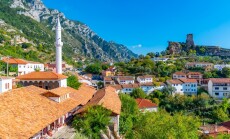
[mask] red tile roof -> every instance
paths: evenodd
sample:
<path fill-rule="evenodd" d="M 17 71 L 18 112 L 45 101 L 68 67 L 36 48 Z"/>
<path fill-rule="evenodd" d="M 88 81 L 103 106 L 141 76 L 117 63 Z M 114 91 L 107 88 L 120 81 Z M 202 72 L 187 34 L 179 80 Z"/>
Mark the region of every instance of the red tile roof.
<path fill-rule="evenodd" d="M 134 77 L 128 76 L 119 76 L 118 78 L 121 80 L 134 80 Z"/>
<path fill-rule="evenodd" d="M 197 80 L 195 79 L 178 79 L 184 83 L 197 83 Z"/>
<path fill-rule="evenodd" d="M 199 72 L 190 72 L 186 75 L 203 75 Z"/>
<path fill-rule="evenodd" d="M 136 99 L 137 104 L 139 108 L 139 109 L 148 108 L 158 107 L 158 105 L 154 103 L 151 102 L 151 100 L 138 98 L 139 99 Z"/>
<path fill-rule="evenodd" d="M 28 63 L 24 60 L 15 58 L 9 58 L 9 59 L 6 57 L 5 57 L 1 60 L 6 63 L 8 62 L 10 64 L 26 64 Z"/>
<path fill-rule="evenodd" d="M 171 79 L 173 80 L 169 80 L 167 81 L 171 84 L 182 84 L 183 82 L 178 79 Z"/>
<path fill-rule="evenodd" d="M 91 106 L 100 105 L 105 108 L 112 111 L 114 114 L 118 114 L 119 115 L 121 111 L 121 102 L 117 93 L 116 94 L 116 90 L 112 87 L 108 86 L 110 87 L 107 87 L 103 89 L 101 89 L 95 93 L 92 99 L 90 99 L 90 101 L 84 106 L 75 113 L 75 114 L 85 112 L 87 108 L 87 107 Z"/>
<path fill-rule="evenodd" d="M 151 75 L 142 75 L 144 76 L 139 76 L 136 78 L 144 79 L 149 78 L 153 78 L 153 76 Z"/>
<path fill-rule="evenodd" d="M 54 72 L 38 72 L 34 71 L 36 72 L 32 72 L 28 74 L 23 75 L 16 77 L 16 79 L 25 80 L 56 80 L 65 79 L 68 77 L 61 74 L 58 74 Z"/>
<path fill-rule="evenodd" d="M 124 84 L 120 86 L 122 86 L 122 88 L 138 88 L 139 86 L 139 84 Z"/>
<path fill-rule="evenodd" d="M 181 75 L 182 75 L 186 76 L 187 75 L 183 72 L 179 71 L 172 74 Z"/>
<path fill-rule="evenodd" d="M 211 81 L 214 83 L 230 83 L 230 78 L 210 78 L 210 82 Z"/>
<path fill-rule="evenodd" d="M 104 81 L 113 81 L 111 77 L 104 77 Z"/>

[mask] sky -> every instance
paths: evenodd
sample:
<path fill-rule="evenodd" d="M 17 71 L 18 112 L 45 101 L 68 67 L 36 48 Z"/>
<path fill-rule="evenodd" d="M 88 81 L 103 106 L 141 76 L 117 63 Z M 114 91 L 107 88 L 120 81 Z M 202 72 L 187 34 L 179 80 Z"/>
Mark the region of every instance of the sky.
<path fill-rule="evenodd" d="M 195 44 L 200 45 L 215 45 L 230 49 L 230 0 L 43 0 L 44 4 L 49 8 L 56 9 L 64 13 L 67 18 L 74 20 L 80 21 L 86 24 L 101 37 L 108 41 L 114 41 L 118 43 L 123 44 L 135 53 L 140 54 L 145 54 L 149 52 L 158 52 L 166 49 L 169 41 L 174 41 L 185 42 L 186 38 L 186 34 L 193 33 Z"/>

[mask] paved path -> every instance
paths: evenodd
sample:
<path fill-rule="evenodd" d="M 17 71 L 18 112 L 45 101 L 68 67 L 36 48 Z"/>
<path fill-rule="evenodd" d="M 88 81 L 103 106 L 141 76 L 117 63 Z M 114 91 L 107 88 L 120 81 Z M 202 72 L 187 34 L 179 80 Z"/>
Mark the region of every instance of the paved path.
<path fill-rule="evenodd" d="M 63 126 L 65 127 L 62 127 L 58 130 L 60 131 L 58 131 L 49 139 L 75 139 L 75 129 L 69 126 Z"/>

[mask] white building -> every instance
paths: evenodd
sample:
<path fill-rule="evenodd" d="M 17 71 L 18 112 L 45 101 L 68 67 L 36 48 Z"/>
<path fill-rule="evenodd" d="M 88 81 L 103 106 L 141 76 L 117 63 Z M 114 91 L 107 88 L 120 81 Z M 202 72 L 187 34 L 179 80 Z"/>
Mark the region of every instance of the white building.
<path fill-rule="evenodd" d="M 173 91 L 173 94 L 181 94 L 192 95 L 196 95 L 197 93 L 197 81 L 194 79 L 171 79 L 173 80 L 168 80 L 167 83 L 176 89 L 174 93 Z"/>
<path fill-rule="evenodd" d="M 122 85 L 123 84 L 134 84 L 134 77 L 130 76 L 120 76 L 117 78 L 117 82 Z"/>
<path fill-rule="evenodd" d="M 220 71 L 222 71 L 222 69 L 226 67 L 229 68 L 230 68 L 230 65 L 228 64 L 224 64 L 220 65 L 214 65 L 214 69 L 216 69 Z"/>
<path fill-rule="evenodd" d="M 169 58 L 165 58 L 155 57 L 151 59 L 155 62 L 161 62 L 159 61 L 165 62 L 169 60 Z"/>
<path fill-rule="evenodd" d="M 147 83 L 143 84 L 139 84 L 140 88 L 147 94 L 148 94 L 154 91 L 155 90 L 162 90 L 165 85 L 164 83 L 161 83 L 160 86 L 154 86 L 153 83 Z"/>
<path fill-rule="evenodd" d="M 143 83 L 152 83 L 153 81 L 153 77 L 150 75 L 146 75 L 142 76 L 138 76 L 137 78 L 137 81 L 142 84 Z"/>
<path fill-rule="evenodd" d="M 121 92 L 126 94 L 130 94 L 134 89 L 139 88 L 139 85 L 137 84 L 125 84 L 121 85 L 122 89 Z"/>
<path fill-rule="evenodd" d="M 230 96 L 230 78 L 211 78 L 208 83 L 208 91 L 211 96 L 215 98 L 221 99 L 225 98 L 229 98 Z"/>
<path fill-rule="evenodd" d="M 147 112 L 145 111 L 152 112 L 157 112 L 158 110 L 158 105 L 154 103 L 151 102 L 151 100 L 138 98 L 139 99 L 136 99 L 137 104 L 140 111 L 143 112 Z"/>
<path fill-rule="evenodd" d="M 3 60 L 2 61 L 9 64 L 10 65 L 17 68 L 18 71 L 17 72 L 18 75 L 22 75 L 27 74 L 33 72 L 37 70 L 42 71 L 44 71 L 44 64 L 37 62 L 28 61 L 20 59 L 14 58 L 9 58 L 5 57 L 1 59 Z"/>
<path fill-rule="evenodd" d="M 173 79 L 177 79 L 186 78 L 186 74 L 183 72 L 179 72 L 181 71 L 173 73 Z"/>
<path fill-rule="evenodd" d="M 0 94 L 8 91 L 12 89 L 12 84 L 13 80 L 12 82 L 13 78 L 5 77 L 0 77 Z"/>

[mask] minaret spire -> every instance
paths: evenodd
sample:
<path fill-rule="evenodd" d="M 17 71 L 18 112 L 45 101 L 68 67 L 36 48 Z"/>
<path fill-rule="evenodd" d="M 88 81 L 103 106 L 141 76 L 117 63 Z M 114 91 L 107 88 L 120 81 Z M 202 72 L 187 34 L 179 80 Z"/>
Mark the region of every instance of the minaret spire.
<path fill-rule="evenodd" d="M 56 40 L 55 44 L 56 48 L 56 73 L 61 74 L 62 74 L 62 51 L 63 41 L 62 43 L 61 39 L 62 41 L 61 36 L 62 38 L 61 33 L 61 26 L 59 16 L 57 17 L 56 28 Z"/>

